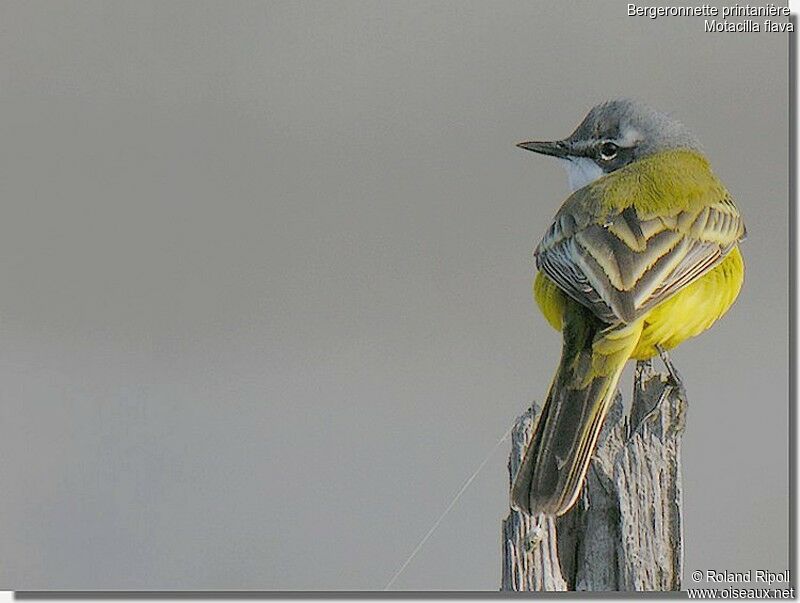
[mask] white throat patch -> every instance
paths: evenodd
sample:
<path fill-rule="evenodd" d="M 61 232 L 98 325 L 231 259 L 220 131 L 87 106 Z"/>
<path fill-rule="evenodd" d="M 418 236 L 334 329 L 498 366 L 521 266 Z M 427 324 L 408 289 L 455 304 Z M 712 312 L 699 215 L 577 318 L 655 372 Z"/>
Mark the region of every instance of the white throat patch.
<path fill-rule="evenodd" d="M 591 159 L 584 157 L 576 157 L 571 159 L 563 159 L 561 160 L 567 172 L 570 191 L 573 192 L 596 180 L 604 175 L 603 170 Z"/>

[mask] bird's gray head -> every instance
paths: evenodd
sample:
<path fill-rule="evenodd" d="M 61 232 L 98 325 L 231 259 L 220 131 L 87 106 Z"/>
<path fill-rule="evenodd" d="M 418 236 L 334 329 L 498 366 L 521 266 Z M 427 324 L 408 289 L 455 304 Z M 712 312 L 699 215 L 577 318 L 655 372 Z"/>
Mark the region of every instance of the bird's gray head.
<path fill-rule="evenodd" d="M 636 101 L 621 99 L 603 103 L 592 108 L 581 123 L 570 136 L 562 140 L 543 142 L 526 142 L 518 144 L 519 148 L 557 157 L 563 160 L 569 176 L 570 188 L 574 191 L 603 176 L 635 161 L 664 150 L 683 148 L 700 150 L 699 142 L 681 123 Z"/>

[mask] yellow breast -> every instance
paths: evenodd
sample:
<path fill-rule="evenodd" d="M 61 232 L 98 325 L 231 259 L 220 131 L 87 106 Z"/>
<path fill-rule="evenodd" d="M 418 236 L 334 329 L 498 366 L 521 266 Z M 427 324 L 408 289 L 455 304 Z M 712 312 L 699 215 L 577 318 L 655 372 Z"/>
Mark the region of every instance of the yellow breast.
<path fill-rule="evenodd" d="M 687 339 L 695 336 L 706 330 L 728 310 L 738 295 L 744 278 L 744 266 L 740 250 L 736 246 L 723 261 L 709 272 L 651 310 L 644 316 L 644 327 L 638 343 L 631 356 L 638 360 L 650 358 L 657 355 L 656 344 L 670 350 Z M 534 282 L 534 296 L 539 307 L 548 322 L 557 330 L 561 330 L 565 305 L 577 303 L 567 296 L 544 274 L 538 273 Z"/>

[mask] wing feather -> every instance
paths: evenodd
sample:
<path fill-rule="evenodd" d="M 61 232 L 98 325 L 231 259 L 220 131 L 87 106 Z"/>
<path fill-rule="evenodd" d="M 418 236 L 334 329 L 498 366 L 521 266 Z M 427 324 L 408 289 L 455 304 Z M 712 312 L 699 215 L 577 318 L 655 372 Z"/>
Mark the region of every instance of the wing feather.
<path fill-rule="evenodd" d="M 632 204 L 606 215 L 591 215 L 590 209 L 598 204 L 566 203 L 535 251 L 537 268 L 542 271 L 572 298 L 591 309 L 601 320 L 610 323 L 630 323 L 716 266 L 744 236 L 745 231 L 741 216 L 730 198 L 726 196 L 721 200 L 680 211 L 670 216 L 647 216 L 643 219 Z"/>

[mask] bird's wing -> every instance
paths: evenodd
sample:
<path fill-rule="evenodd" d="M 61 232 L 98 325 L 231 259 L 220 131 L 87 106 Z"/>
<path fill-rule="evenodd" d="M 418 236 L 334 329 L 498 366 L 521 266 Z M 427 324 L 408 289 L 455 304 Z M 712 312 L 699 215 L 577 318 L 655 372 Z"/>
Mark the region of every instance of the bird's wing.
<path fill-rule="evenodd" d="M 631 322 L 716 266 L 745 234 L 743 220 L 726 192 L 722 199 L 658 215 L 638 210 L 633 204 L 613 212 L 592 210 L 600 205 L 573 195 L 562 208 L 535 252 L 536 266 L 571 297 L 591 310 L 603 321 L 611 324 Z"/>

